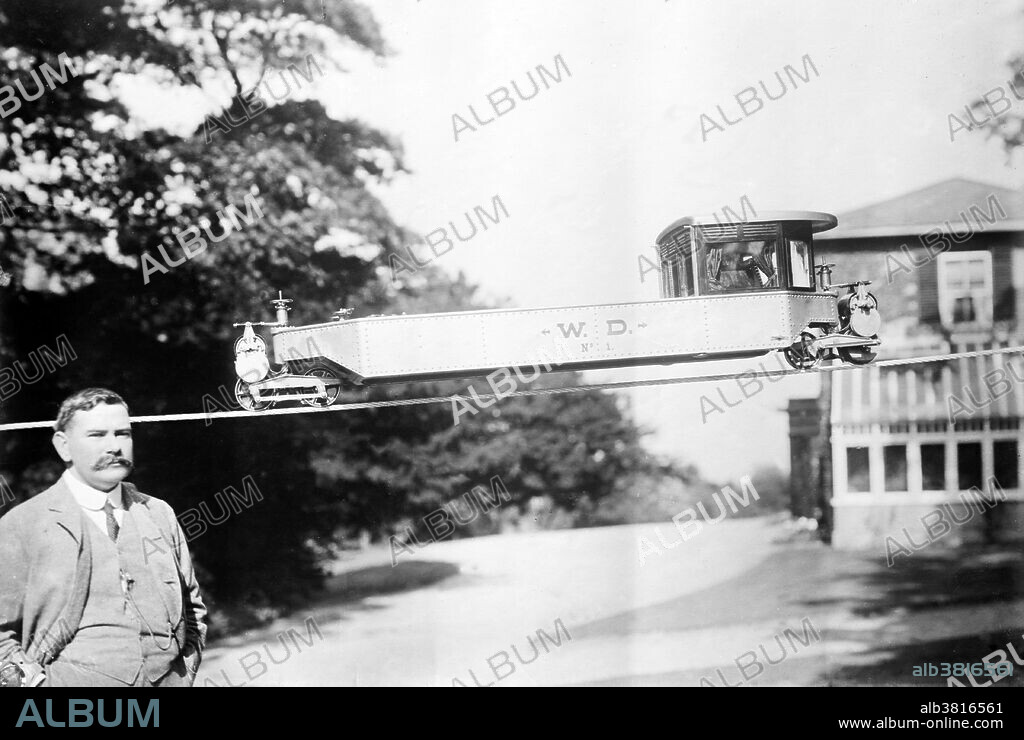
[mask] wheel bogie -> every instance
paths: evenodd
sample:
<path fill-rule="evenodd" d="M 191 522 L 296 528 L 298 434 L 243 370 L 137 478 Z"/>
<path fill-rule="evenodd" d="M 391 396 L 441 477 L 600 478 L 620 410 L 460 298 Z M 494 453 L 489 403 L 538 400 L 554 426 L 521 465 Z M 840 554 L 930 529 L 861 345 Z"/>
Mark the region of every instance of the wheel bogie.
<path fill-rule="evenodd" d="M 257 400 L 249 387 L 249 384 L 238 378 L 235 388 L 235 397 L 237 402 L 242 409 L 249 411 L 262 411 L 274 406 L 273 401 Z"/>
<path fill-rule="evenodd" d="M 326 397 L 321 399 L 303 399 L 301 402 L 306 405 L 317 408 L 325 408 L 334 404 L 340 396 L 341 390 L 341 381 L 337 378 L 332 370 L 324 365 L 316 364 L 308 369 L 302 374 L 308 377 L 317 377 L 331 382 L 325 382 L 326 390 Z"/>
<path fill-rule="evenodd" d="M 836 350 L 843 361 L 854 365 L 863 366 L 868 365 L 876 359 L 878 354 L 874 347 L 866 346 L 857 346 L 853 347 L 843 347 Z"/>
<path fill-rule="evenodd" d="M 805 370 L 815 368 L 822 360 L 821 353 L 812 346 L 816 338 L 814 333 L 805 330 L 795 343 L 783 350 L 784 357 L 791 366 L 799 370 Z"/>

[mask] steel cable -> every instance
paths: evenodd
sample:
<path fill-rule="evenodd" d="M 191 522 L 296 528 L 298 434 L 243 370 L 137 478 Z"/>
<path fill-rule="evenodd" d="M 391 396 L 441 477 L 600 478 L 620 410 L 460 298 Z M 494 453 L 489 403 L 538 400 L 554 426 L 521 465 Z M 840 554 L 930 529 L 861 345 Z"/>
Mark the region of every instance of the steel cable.
<path fill-rule="evenodd" d="M 638 387 L 647 387 L 740 379 L 747 379 L 805 375 L 814 373 L 844 371 L 932 363 L 994 355 L 1024 353 L 1024 346 L 1010 347 L 918 357 L 883 360 L 865 366 L 847 365 L 832 365 L 809 369 L 715 374 L 659 379 L 620 381 L 551 388 L 517 390 L 504 394 L 485 394 L 441 396 L 346 403 L 325 407 L 304 406 L 272 409 L 261 411 L 224 411 L 135 416 L 130 418 L 133 423 L 146 423 L 207 420 L 226 418 L 264 417 L 282 415 L 327 413 L 332 412 L 453 402 L 460 400 L 470 402 L 492 399 L 498 400 L 513 397 L 552 395 L 603 390 L 617 390 Z M 54 421 L 0 423 L 0 432 L 53 427 Z"/>

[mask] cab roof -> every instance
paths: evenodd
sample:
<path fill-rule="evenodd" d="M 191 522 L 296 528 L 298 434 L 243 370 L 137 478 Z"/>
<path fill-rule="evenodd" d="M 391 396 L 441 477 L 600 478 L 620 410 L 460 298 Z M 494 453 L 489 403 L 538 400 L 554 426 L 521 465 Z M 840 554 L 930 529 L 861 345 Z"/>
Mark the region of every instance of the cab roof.
<path fill-rule="evenodd" d="M 745 218 L 729 221 L 714 215 L 698 216 L 686 216 L 677 220 L 664 229 L 655 240 L 659 243 L 665 236 L 682 226 L 721 226 L 743 224 L 787 222 L 809 223 L 812 233 L 827 231 L 837 226 L 838 220 L 836 216 L 828 213 L 808 211 L 775 211 L 759 213 L 750 218 Z"/>

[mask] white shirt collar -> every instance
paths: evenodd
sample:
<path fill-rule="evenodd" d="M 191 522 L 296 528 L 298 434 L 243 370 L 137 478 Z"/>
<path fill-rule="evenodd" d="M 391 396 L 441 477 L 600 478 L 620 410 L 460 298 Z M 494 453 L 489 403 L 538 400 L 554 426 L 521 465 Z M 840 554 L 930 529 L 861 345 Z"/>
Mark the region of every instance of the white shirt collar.
<path fill-rule="evenodd" d="M 118 483 L 116 487 L 107 493 L 94 488 L 80 480 L 68 469 L 63 473 L 62 478 L 78 504 L 86 509 L 94 511 L 101 511 L 108 499 L 115 509 L 123 509 L 122 483 Z"/>

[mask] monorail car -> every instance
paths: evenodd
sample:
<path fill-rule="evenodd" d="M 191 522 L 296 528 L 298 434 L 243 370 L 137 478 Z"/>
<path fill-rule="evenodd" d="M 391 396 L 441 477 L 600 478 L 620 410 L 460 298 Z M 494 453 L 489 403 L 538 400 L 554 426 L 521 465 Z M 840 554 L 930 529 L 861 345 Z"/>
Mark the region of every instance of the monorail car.
<path fill-rule="evenodd" d="M 854 364 L 868 364 L 875 358 L 881 321 L 875 297 L 867 291 L 868 281 L 831 284 L 831 264 L 814 265 L 813 234 L 836 227 L 836 216 L 817 212 L 774 212 L 740 222 L 721 223 L 717 218 L 685 217 L 663 229 L 656 242 L 661 265 L 661 299 L 653 301 L 529 309 L 503 309 L 349 319 L 347 309 L 336 312 L 332 321 L 305 326 L 288 326 L 289 300 L 278 294 L 276 322 L 244 322 L 244 335 L 235 342 L 236 398 L 245 409 L 260 410 L 280 402 L 300 402 L 315 407 L 335 403 L 343 386 L 473 377 L 497 371 L 564 371 L 756 357 L 780 350 L 794 368 L 809 369 L 824 359 L 836 358 Z M 276 370 L 268 359 L 266 342 L 252 327 L 270 326 Z"/>

